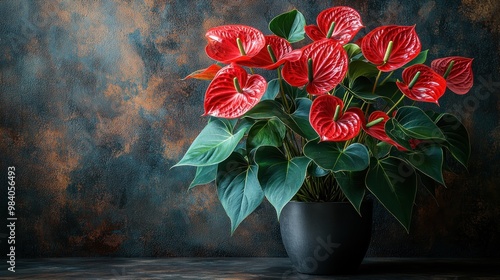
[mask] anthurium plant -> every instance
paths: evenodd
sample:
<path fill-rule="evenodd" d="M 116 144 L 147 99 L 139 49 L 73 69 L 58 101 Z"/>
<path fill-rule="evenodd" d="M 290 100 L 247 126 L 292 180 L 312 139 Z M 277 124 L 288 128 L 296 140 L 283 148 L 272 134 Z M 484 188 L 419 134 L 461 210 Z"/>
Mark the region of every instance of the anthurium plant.
<path fill-rule="evenodd" d="M 291 200 L 312 202 L 349 201 L 359 213 L 362 202 L 370 192 L 399 222 L 408 232 L 418 186 L 432 192 L 436 183 L 444 185 L 443 170 L 450 157 L 466 167 L 470 153 L 469 135 L 465 127 L 455 115 L 440 112 L 439 100 L 448 89 L 456 94 L 466 94 L 473 85 L 472 59 L 458 56 L 439 58 L 425 66 L 428 50 L 423 50 L 414 26 L 389 25 L 377 27 L 354 41 L 358 32 L 365 28 L 358 12 L 350 7 L 338 6 L 323 10 L 317 17 L 317 24 L 307 25 L 304 17 L 297 9 L 278 15 L 268 24 L 272 35 L 265 35 L 255 28 L 243 25 L 227 25 L 214 27 L 206 31 L 206 54 L 215 61 L 213 65 L 192 73 L 187 78 L 209 80 L 204 99 L 204 108 L 208 123 L 196 138 L 176 166 L 196 166 L 196 175 L 189 188 L 215 181 L 218 197 L 230 220 L 232 231 L 266 199 L 275 207 L 278 216 L 285 205 Z M 297 43 L 307 37 L 311 40 Z"/>

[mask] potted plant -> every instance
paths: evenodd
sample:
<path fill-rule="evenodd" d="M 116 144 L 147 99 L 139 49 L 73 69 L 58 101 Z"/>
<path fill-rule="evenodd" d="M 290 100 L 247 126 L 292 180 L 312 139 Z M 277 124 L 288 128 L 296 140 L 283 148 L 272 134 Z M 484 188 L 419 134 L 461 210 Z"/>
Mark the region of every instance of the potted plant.
<path fill-rule="evenodd" d="M 218 197 L 231 222 L 231 232 L 266 199 L 273 205 L 280 219 L 282 236 L 287 252 L 299 272 L 324 274 L 356 269 L 365 255 L 371 232 L 371 203 L 366 198 L 370 193 L 408 232 L 418 185 L 432 190 L 434 183 L 445 184 L 442 171 L 447 157 L 452 158 L 466 167 L 470 152 L 469 136 L 463 124 L 452 114 L 439 112 L 438 102 L 447 89 L 457 94 L 466 94 L 473 84 L 472 59 L 457 56 L 436 59 L 426 66 L 427 50 L 423 51 L 415 26 L 381 25 L 353 42 L 354 37 L 364 27 L 359 13 L 350 7 L 339 6 L 324 10 L 318 16 L 316 25 L 306 25 L 304 16 L 296 9 L 273 18 L 269 24 L 270 36 L 252 27 L 241 25 L 227 25 L 210 28 L 206 33 L 206 54 L 217 62 L 186 77 L 210 81 L 205 94 L 204 107 L 208 122 L 176 166 L 196 166 L 196 175 L 189 188 L 215 181 Z M 296 43 L 305 39 L 306 35 L 311 40 L 295 48 Z M 423 110 L 418 104 L 428 104 Z"/>

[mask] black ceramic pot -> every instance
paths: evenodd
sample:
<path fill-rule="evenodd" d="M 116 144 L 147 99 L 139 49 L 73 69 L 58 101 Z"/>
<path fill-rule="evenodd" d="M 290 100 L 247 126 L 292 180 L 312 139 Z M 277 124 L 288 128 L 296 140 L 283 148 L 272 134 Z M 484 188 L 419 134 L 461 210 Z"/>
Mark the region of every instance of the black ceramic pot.
<path fill-rule="evenodd" d="M 373 204 L 371 200 L 362 202 L 361 217 L 349 202 L 289 202 L 283 209 L 280 216 L 280 227 L 283 242 L 288 255 L 293 265 L 298 272 L 308 274 L 350 274 L 355 272 L 363 260 L 371 239 L 372 217 Z"/>

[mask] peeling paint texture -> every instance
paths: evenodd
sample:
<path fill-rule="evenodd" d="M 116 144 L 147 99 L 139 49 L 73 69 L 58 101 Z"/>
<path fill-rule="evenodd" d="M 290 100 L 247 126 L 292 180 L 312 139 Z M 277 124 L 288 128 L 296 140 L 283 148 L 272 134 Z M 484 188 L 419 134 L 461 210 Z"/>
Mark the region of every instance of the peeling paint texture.
<path fill-rule="evenodd" d="M 410 235 L 379 205 L 375 205 L 373 237 L 368 256 L 423 257 L 500 257 L 500 163 L 500 129 L 499 124 L 500 58 L 500 2 L 495 0 L 411 1 L 386 0 L 354 1 L 223 1 L 156 1 L 152 0 L 106 1 L 25 1 L 5 0 L 0 3 L 0 186 L 5 192 L 8 166 L 16 166 L 17 257 L 95 256 L 156 256 L 285 256 L 274 209 L 265 201 L 231 236 L 229 221 L 219 202 L 213 185 L 200 186 L 188 192 L 187 188 L 196 171 L 191 168 L 172 168 L 207 122 L 202 116 L 203 97 L 207 81 L 180 80 L 194 70 L 204 68 L 212 63 L 204 52 L 204 30 L 217 25 L 236 23 L 251 25 L 269 34 L 267 24 L 276 15 L 297 7 L 311 25 L 320 11 L 334 5 L 349 5 L 359 11 L 366 26 L 360 36 L 381 24 L 415 25 L 425 49 L 429 48 L 429 61 L 442 56 L 460 55 L 474 58 L 475 86 L 466 97 L 447 93 L 440 101 L 440 111 L 458 114 L 470 132 L 473 152 L 468 172 L 458 166 L 450 166 L 459 173 L 445 172 L 446 187 L 437 188 L 437 203 L 423 191 L 418 195 Z M 8 204 L 3 194 L 1 208 Z"/>

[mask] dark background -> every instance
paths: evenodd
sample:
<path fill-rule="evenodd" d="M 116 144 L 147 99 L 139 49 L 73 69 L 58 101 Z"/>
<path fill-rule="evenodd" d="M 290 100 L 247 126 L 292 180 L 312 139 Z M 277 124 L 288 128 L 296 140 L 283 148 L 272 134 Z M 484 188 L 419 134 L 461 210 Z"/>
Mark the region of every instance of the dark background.
<path fill-rule="evenodd" d="M 16 250 L 17 257 L 83 256 L 285 256 L 274 211 L 266 201 L 230 237 L 230 223 L 218 201 L 213 185 L 201 186 L 187 193 L 187 188 L 194 175 L 193 168 L 171 168 L 180 158 L 205 124 L 202 105 L 207 82 L 179 79 L 212 63 L 204 54 L 204 31 L 217 25 L 238 23 L 254 26 L 269 34 L 267 23 L 276 15 L 297 8 L 305 15 L 308 24 L 312 24 L 321 10 L 336 5 L 350 5 L 359 11 L 366 27 L 359 35 L 385 24 L 415 25 L 424 49 L 429 49 L 429 61 L 442 56 L 459 55 L 474 58 L 475 87 L 464 97 L 448 92 L 440 101 L 440 111 L 458 114 L 470 132 L 473 152 L 468 173 L 461 168 L 457 174 L 445 172 L 446 187 L 437 188 L 437 203 L 425 192 L 418 193 L 410 235 L 379 205 L 375 205 L 373 237 L 368 256 L 500 257 L 500 190 L 499 63 L 500 2 L 495 0 L 415 1 L 378 0 L 364 1 L 219 1 L 0 1 L 0 187 L 2 191 L 0 238 L 3 257 L 7 253 L 5 229 L 7 166 L 16 166 L 17 205 Z"/>

